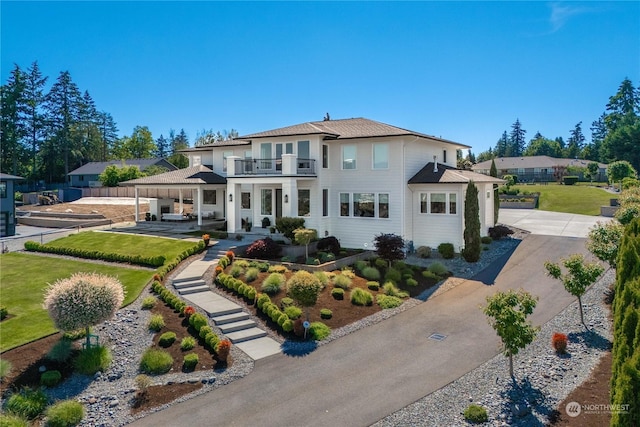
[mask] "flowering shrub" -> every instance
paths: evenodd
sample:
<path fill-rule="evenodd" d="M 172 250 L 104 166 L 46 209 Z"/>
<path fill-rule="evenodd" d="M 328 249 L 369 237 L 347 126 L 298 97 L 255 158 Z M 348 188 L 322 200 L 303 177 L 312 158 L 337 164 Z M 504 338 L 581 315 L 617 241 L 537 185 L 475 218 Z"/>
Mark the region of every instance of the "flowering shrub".
<path fill-rule="evenodd" d="M 66 331 L 72 331 L 83 327 L 88 328 L 111 318 L 122 304 L 124 300 L 124 290 L 120 281 L 114 277 L 93 273 L 77 273 L 68 278 L 58 280 L 47 288 L 45 292 L 44 305 L 57 328 Z"/>
<path fill-rule="evenodd" d="M 230 250 L 225 253 L 225 254 L 229 259 L 232 263 L 235 256 L 234 252 Z"/>
<path fill-rule="evenodd" d="M 272 239 L 268 237 L 263 239 L 257 240 L 250 245 L 247 249 L 245 253 L 246 257 L 250 258 L 261 259 L 267 259 L 274 258 L 278 257 L 281 251 L 281 247 Z"/>
<path fill-rule="evenodd" d="M 206 241 L 210 240 L 210 235 L 208 234 L 203 234 L 202 237 L 203 240 Z"/>
<path fill-rule="evenodd" d="M 566 351 L 567 346 L 568 342 L 568 338 L 566 334 L 555 332 L 552 337 L 552 345 L 553 347 L 557 353 L 564 354 Z"/>
<path fill-rule="evenodd" d="M 183 311 L 183 314 L 188 321 L 190 317 L 190 316 L 196 313 L 196 311 L 194 307 L 190 306 L 186 306 Z"/>
<path fill-rule="evenodd" d="M 222 266 L 221 265 L 217 265 L 215 268 L 215 273 L 216 275 L 220 274 L 224 271 Z"/>
<path fill-rule="evenodd" d="M 215 350 L 219 360 L 222 361 L 227 361 L 229 353 L 230 353 L 231 346 L 231 342 L 230 341 L 225 339 L 218 342 L 216 346 L 216 350 Z"/>

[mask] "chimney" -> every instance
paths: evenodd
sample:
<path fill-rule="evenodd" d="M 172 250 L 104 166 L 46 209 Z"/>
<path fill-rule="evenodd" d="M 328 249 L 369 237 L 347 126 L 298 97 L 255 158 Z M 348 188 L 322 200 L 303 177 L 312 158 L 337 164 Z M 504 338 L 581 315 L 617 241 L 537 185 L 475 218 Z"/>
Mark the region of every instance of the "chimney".
<path fill-rule="evenodd" d="M 436 173 L 438 172 L 437 163 L 437 157 L 435 154 L 433 157 L 434 167 L 434 168 L 433 172 Z"/>

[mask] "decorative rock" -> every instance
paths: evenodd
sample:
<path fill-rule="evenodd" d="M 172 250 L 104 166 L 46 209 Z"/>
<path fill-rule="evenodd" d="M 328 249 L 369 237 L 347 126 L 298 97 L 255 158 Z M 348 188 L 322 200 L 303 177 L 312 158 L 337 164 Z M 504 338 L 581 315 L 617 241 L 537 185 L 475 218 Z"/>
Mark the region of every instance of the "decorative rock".
<path fill-rule="evenodd" d="M 38 371 L 41 373 L 43 373 L 47 371 L 47 370 L 46 366 L 42 365 L 40 367 L 39 365 Z"/>

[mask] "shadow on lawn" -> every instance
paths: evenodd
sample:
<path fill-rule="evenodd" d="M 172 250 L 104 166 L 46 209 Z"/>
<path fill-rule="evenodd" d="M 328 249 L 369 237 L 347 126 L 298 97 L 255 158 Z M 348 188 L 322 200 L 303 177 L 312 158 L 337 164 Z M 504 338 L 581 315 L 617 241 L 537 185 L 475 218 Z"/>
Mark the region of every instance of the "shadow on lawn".
<path fill-rule="evenodd" d="M 282 351 L 285 355 L 293 357 L 302 357 L 306 356 L 316 350 L 318 346 L 316 341 L 298 341 L 286 340 L 281 346 Z"/>

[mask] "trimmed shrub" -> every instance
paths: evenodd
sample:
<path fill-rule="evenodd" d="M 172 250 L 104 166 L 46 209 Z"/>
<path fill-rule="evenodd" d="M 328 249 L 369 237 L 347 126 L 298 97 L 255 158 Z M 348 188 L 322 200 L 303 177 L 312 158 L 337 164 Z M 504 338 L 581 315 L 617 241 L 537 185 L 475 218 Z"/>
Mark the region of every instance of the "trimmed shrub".
<path fill-rule="evenodd" d="M 51 371 L 46 371 L 41 374 L 40 379 L 40 384 L 44 386 L 51 387 L 57 385 L 61 381 L 62 377 L 61 373 L 57 370 L 49 370 Z"/>
<path fill-rule="evenodd" d="M 280 303 L 282 309 L 285 309 L 290 306 L 294 305 L 294 301 L 292 298 L 288 297 L 283 297 Z"/>
<path fill-rule="evenodd" d="M 225 362 L 227 361 L 230 351 L 231 347 L 231 343 L 230 341 L 225 339 L 218 342 L 215 349 L 216 354 L 219 360 Z"/>
<path fill-rule="evenodd" d="M 315 305 L 319 294 L 322 289 L 322 287 L 316 276 L 304 270 L 300 270 L 293 274 L 288 281 L 287 285 L 289 296 L 295 300 L 301 307 L 309 307 Z"/>
<path fill-rule="evenodd" d="M 448 274 L 448 270 L 446 266 L 445 266 L 441 263 L 437 262 L 433 262 L 435 263 L 430 264 L 427 270 L 441 277 L 447 274 Z"/>
<path fill-rule="evenodd" d="M 399 298 L 394 296 L 390 296 L 382 294 L 377 294 L 376 301 L 382 309 L 389 309 L 397 307 L 402 305 L 403 301 Z"/>
<path fill-rule="evenodd" d="M 79 425 L 85 415 L 84 407 L 80 402 L 73 400 L 65 400 L 56 403 L 48 408 L 46 411 L 46 425 L 53 427 L 67 427 Z"/>
<path fill-rule="evenodd" d="M 440 281 L 441 279 L 442 278 L 438 275 L 429 270 L 425 270 L 421 273 L 424 278 L 428 279 L 432 279 L 436 281 Z"/>
<path fill-rule="evenodd" d="M 429 258 L 431 257 L 431 253 L 432 251 L 430 247 L 426 246 L 419 246 L 416 251 L 416 254 L 421 258 Z"/>
<path fill-rule="evenodd" d="M 187 320 L 189 320 L 192 315 L 196 313 L 196 311 L 194 307 L 185 305 L 185 306 L 182 311 L 182 313 Z"/>
<path fill-rule="evenodd" d="M 339 274 L 334 277 L 333 282 L 334 286 L 342 289 L 347 290 L 350 288 L 352 280 L 347 275 L 343 274 Z"/>
<path fill-rule="evenodd" d="M 362 269 L 362 276 L 368 280 L 372 281 L 376 281 L 380 279 L 381 275 L 379 270 L 377 268 L 368 266 Z"/>
<path fill-rule="evenodd" d="M 464 248 L 462 251 L 463 258 L 468 262 L 478 262 L 481 252 L 481 232 L 480 215 L 478 197 L 478 189 L 473 181 L 469 181 L 467 188 L 464 206 L 464 223 L 465 225 L 463 234 L 464 240 Z"/>
<path fill-rule="evenodd" d="M 153 348 L 148 348 L 143 354 L 140 364 L 140 370 L 145 373 L 154 375 L 167 373 L 171 369 L 173 362 L 173 358 L 167 351 Z"/>
<path fill-rule="evenodd" d="M 565 176 L 564 175 L 563 180 L 564 185 L 573 185 L 577 183 L 579 179 L 579 177 L 577 176 Z"/>
<path fill-rule="evenodd" d="M 152 315 L 148 323 L 148 329 L 155 332 L 159 332 L 165 325 L 164 319 L 162 315 L 160 314 L 156 314 Z"/>
<path fill-rule="evenodd" d="M 331 319 L 332 317 L 332 312 L 330 309 L 324 308 L 320 310 L 320 317 L 323 319 Z"/>
<path fill-rule="evenodd" d="M 62 363 L 67 361 L 71 357 L 73 350 L 73 345 L 72 341 L 63 338 L 54 344 L 47 354 L 47 359 L 57 362 Z"/>
<path fill-rule="evenodd" d="M 254 267 L 249 267 L 245 272 L 245 278 L 246 282 L 251 282 L 257 279 L 258 276 L 260 272 L 260 270 Z"/>
<path fill-rule="evenodd" d="M 329 236 L 319 240 L 317 244 L 317 251 L 330 252 L 335 256 L 337 256 L 340 254 L 341 246 L 337 238 L 333 236 Z"/>
<path fill-rule="evenodd" d="M 34 419 L 43 413 L 47 405 L 47 395 L 40 389 L 34 389 L 26 387 L 10 396 L 6 403 L 5 408 L 7 412 L 17 415 L 30 420 Z"/>
<path fill-rule="evenodd" d="M 276 228 L 286 237 L 292 241 L 294 241 L 295 236 L 293 231 L 302 228 L 304 228 L 305 218 L 289 217 L 281 217 L 276 219 Z"/>
<path fill-rule="evenodd" d="M 199 333 L 199 337 L 203 339 L 207 336 L 206 335 L 214 331 L 213 330 L 210 325 L 204 325 L 200 328 Z"/>
<path fill-rule="evenodd" d="M 361 272 L 367 267 L 369 266 L 368 262 L 363 260 L 357 260 L 354 265 L 355 269 Z"/>
<path fill-rule="evenodd" d="M 505 237 L 514 233 L 511 229 L 505 226 L 501 225 L 498 225 L 493 227 L 489 228 L 488 232 L 490 237 L 494 240 L 499 240 Z"/>
<path fill-rule="evenodd" d="M 74 366 L 75 370 L 84 375 L 92 375 L 99 371 L 105 372 L 112 360 L 112 355 L 109 349 L 103 346 L 93 347 L 82 350 L 74 360 Z"/>
<path fill-rule="evenodd" d="M 332 288 L 331 295 L 332 297 L 337 300 L 343 300 L 344 298 L 344 289 L 340 288 L 334 288 L 333 290 Z"/>
<path fill-rule="evenodd" d="M 285 275 L 278 273 L 271 273 L 262 283 L 261 290 L 267 294 L 274 295 L 278 293 L 285 282 Z"/>
<path fill-rule="evenodd" d="M 371 293 L 360 288 L 355 288 L 351 293 L 350 299 L 352 304 L 360 306 L 368 306 L 372 305 L 373 301 L 373 296 Z"/>
<path fill-rule="evenodd" d="M 257 300 L 257 305 L 258 309 L 262 310 L 264 306 L 264 304 L 268 302 L 270 303 L 271 302 L 270 297 L 266 294 L 259 294 Z"/>
<path fill-rule="evenodd" d="M 150 309 L 154 307 L 158 299 L 153 296 L 148 296 L 143 299 L 142 303 L 141 308 L 146 310 Z"/>
<path fill-rule="evenodd" d="M 464 414 L 465 420 L 472 423 L 483 423 L 488 421 L 488 417 L 486 409 L 481 406 L 475 404 L 471 404 L 465 409 Z"/>
<path fill-rule="evenodd" d="M 384 277 L 385 282 L 392 282 L 396 284 L 400 283 L 402 279 L 402 273 L 398 270 L 394 268 L 389 268 L 385 275 L 385 279 Z"/>
<path fill-rule="evenodd" d="M 189 371 L 193 371 L 196 367 L 199 361 L 199 356 L 195 353 L 189 353 L 184 356 L 183 362 L 183 366 L 184 370 Z"/>
<path fill-rule="evenodd" d="M 182 351 L 187 351 L 193 349 L 195 346 L 196 342 L 195 338 L 191 337 L 192 336 L 186 336 L 188 337 L 184 337 L 181 341 L 180 347 Z"/>
<path fill-rule="evenodd" d="M 268 267 L 268 272 L 271 273 L 276 273 L 285 274 L 290 271 L 289 270 L 286 266 L 282 265 L 270 265 L 269 269 Z"/>
<path fill-rule="evenodd" d="M 446 259 L 450 259 L 454 257 L 454 247 L 452 243 L 441 243 L 438 247 L 438 251 L 442 257 Z"/>
<path fill-rule="evenodd" d="M 242 275 L 244 271 L 241 267 L 237 265 L 233 265 L 230 270 L 229 273 L 231 275 L 235 278 L 237 278 L 241 275 Z"/>
<path fill-rule="evenodd" d="M 552 345 L 554 349 L 557 353 L 562 354 L 566 353 L 567 343 L 568 345 L 568 338 L 566 334 L 555 332 L 552 337 Z"/>
<path fill-rule="evenodd" d="M 164 332 L 160 337 L 158 343 L 161 347 L 165 347 L 165 348 L 170 346 L 174 343 L 177 338 L 177 337 L 175 332 Z"/>
<path fill-rule="evenodd" d="M 481 239 L 481 243 L 486 244 L 491 244 L 493 240 L 490 236 L 482 236 Z"/>
<path fill-rule="evenodd" d="M 282 325 L 282 327 L 283 331 L 287 332 L 291 332 L 292 331 L 294 327 L 294 323 L 293 321 L 289 319 L 290 320 L 285 320 L 285 321 Z"/>
<path fill-rule="evenodd" d="M 189 318 L 189 322 L 192 327 L 198 332 L 199 332 L 202 327 L 208 324 L 208 321 L 206 317 L 200 313 L 195 313 Z"/>
<path fill-rule="evenodd" d="M 367 283 L 367 288 L 373 291 L 378 291 L 380 286 L 378 281 L 370 281 L 368 282 Z"/>
<path fill-rule="evenodd" d="M 287 320 L 289 319 L 289 318 L 286 313 L 281 313 L 277 319 L 276 324 L 277 322 L 278 326 L 282 327 L 283 323 Z"/>
<path fill-rule="evenodd" d="M 274 240 L 268 237 L 263 238 L 255 241 L 249 246 L 245 252 L 245 256 L 248 258 L 261 259 L 273 259 L 277 258 L 280 254 L 282 249 Z"/>
<path fill-rule="evenodd" d="M 328 326 L 321 322 L 312 322 L 309 328 L 309 334 L 312 339 L 319 341 L 326 339 L 331 334 L 331 330 Z"/>
<path fill-rule="evenodd" d="M 418 285 L 418 283 L 415 279 L 411 278 L 410 278 L 406 280 L 406 282 L 407 286 L 414 287 Z"/>
<path fill-rule="evenodd" d="M 290 320 L 295 320 L 302 316 L 302 310 L 299 308 L 295 306 L 289 306 L 284 309 L 284 312 Z"/>
<path fill-rule="evenodd" d="M 207 334 L 205 338 L 205 342 L 209 349 L 213 351 L 215 351 L 216 346 L 219 341 L 220 341 L 220 337 L 214 332 L 210 332 L 212 333 Z"/>

